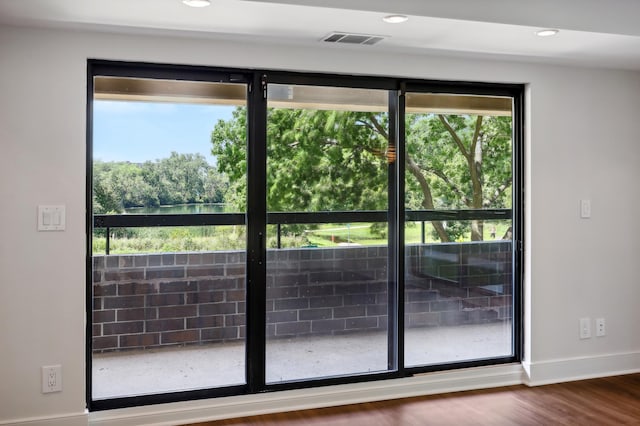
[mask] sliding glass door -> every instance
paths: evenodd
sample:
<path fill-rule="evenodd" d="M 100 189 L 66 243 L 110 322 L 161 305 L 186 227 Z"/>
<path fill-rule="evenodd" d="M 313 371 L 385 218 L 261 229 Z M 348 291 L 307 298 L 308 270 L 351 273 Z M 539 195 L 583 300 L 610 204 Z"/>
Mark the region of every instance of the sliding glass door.
<path fill-rule="evenodd" d="M 87 315 L 88 404 L 92 410 L 400 377 L 436 370 L 519 360 L 520 353 L 520 293 L 522 205 L 522 86 L 408 81 L 400 79 L 289 73 L 90 61 L 88 90 Z"/>
<path fill-rule="evenodd" d="M 405 135 L 404 248 L 405 258 L 404 300 L 405 320 L 405 367 L 464 362 L 494 358 L 506 358 L 514 355 L 513 208 L 513 101 L 512 97 L 480 96 L 444 93 L 410 92 L 406 94 Z"/>
<path fill-rule="evenodd" d="M 93 79 L 92 108 L 93 112 L 92 199 L 91 294 L 91 390 L 94 401 L 240 385 L 245 384 L 246 197 L 241 195 L 246 189 L 246 114 L 247 84 L 237 83 L 99 75 Z M 234 174 L 223 168 L 225 157 L 232 155 L 239 172 Z M 232 198 L 227 193 L 239 194 Z"/>
<path fill-rule="evenodd" d="M 388 249 L 387 245 L 388 173 L 388 92 L 381 90 L 285 84 L 269 84 L 268 89 L 267 141 L 267 255 L 266 382 L 271 383 L 332 377 L 384 371 L 388 369 Z"/>

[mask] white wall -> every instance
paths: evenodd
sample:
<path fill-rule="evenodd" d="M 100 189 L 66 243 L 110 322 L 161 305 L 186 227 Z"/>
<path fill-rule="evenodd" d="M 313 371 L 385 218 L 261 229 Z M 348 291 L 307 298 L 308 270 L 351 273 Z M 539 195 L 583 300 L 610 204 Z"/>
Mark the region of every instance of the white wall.
<path fill-rule="evenodd" d="M 640 178 L 640 140 L 637 121 L 640 114 L 640 73 L 439 57 L 390 55 L 382 57 L 372 48 L 348 50 L 338 46 L 313 50 L 254 44 L 241 45 L 202 39 L 132 36 L 21 29 L 2 27 L 0 33 L 0 226 L 0 424 L 43 419 L 39 424 L 86 424 L 85 407 L 85 119 L 87 58 L 334 72 L 360 74 L 400 75 L 423 78 L 527 83 L 527 163 L 526 320 L 527 338 L 525 367 L 531 384 L 640 370 L 640 311 L 636 307 L 640 294 L 636 263 L 640 252 L 640 223 L 634 214 L 640 206 L 637 184 Z M 67 205 L 67 231 L 54 233 L 36 233 L 36 205 L 51 203 Z M 63 364 L 64 392 L 44 395 L 40 393 L 40 365 Z M 578 340 L 578 317 L 607 317 L 607 337 Z M 580 198 L 592 199 L 593 218 L 580 221 L 577 208 Z"/>

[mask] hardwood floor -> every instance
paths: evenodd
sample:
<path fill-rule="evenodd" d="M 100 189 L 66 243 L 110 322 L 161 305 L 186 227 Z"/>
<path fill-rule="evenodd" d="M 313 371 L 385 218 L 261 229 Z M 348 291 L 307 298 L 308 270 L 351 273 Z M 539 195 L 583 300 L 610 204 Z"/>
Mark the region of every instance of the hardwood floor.
<path fill-rule="evenodd" d="M 310 410 L 264 415 L 194 424 L 190 426 L 321 426 L 412 426 L 435 425 L 489 425 L 493 426 L 514 425 L 640 425 L 640 374 L 627 375 L 535 387 L 515 386 L 484 390 L 453 393 Z"/>

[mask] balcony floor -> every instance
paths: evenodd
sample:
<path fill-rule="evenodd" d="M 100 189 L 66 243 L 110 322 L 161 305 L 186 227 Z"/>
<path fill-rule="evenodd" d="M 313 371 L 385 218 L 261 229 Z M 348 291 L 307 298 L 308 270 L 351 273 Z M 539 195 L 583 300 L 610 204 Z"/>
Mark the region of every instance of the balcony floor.
<path fill-rule="evenodd" d="M 101 399 L 199 389 L 244 383 L 244 342 L 230 343 L 93 354 L 93 399 Z M 387 370 L 387 333 L 360 333 L 339 336 L 301 337 L 290 339 L 271 339 L 267 341 L 267 383 L 380 371 Z M 405 365 L 420 365 L 507 356 L 511 355 L 512 339 L 510 322 L 475 325 L 408 329 L 405 335 Z"/>

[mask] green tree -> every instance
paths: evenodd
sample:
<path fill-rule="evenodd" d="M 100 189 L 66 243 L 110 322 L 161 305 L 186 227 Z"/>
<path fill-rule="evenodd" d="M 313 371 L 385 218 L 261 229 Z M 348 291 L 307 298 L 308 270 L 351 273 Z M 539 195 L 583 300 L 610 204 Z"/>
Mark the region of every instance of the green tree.
<path fill-rule="evenodd" d="M 267 138 L 267 203 L 271 211 L 375 210 L 386 209 L 387 162 L 395 160 L 395 151 L 388 147 L 387 115 L 383 113 L 292 109 L 270 109 L 268 113 Z M 409 208 L 425 209 L 495 208 L 509 205 L 508 191 L 511 180 L 511 117 L 490 117 L 467 115 L 410 114 L 407 119 L 406 176 L 406 203 Z M 220 170 L 229 176 L 232 194 L 226 198 L 244 206 L 246 194 L 246 110 L 238 107 L 229 121 L 219 121 L 212 133 L 212 153 L 217 157 Z M 441 241 L 453 241 L 462 231 L 461 226 L 447 226 L 441 222 L 431 222 Z M 482 222 L 474 221 L 471 225 L 471 240 L 482 240 Z"/>
<path fill-rule="evenodd" d="M 229 185 L 228 177 L 224 174 L 222 174 L 215 168 L 209 168 L 205 181 L 203 199 L 206 203 L 225 203 L 225 194 Z"/>
<path fill-rule="evenodd" d="M 123 212 L 125 208 L 156 205 L 158 201 L 154 189 L 144 178 L 144 173 L 138 165 L 126 162 L 117 162 L 107 163 L 96 161 L 94 165 L 94 191 L 94 212 L 99 213 L 114 212 L 119 213 Z"/>
<path fill-rule="evenodd" d="M 128 207 L 154 207 L 160 205 L 167 205 L 193 203 L 216 203 L 223 202 L 223 196 L 227 192 L 228 180 L 206 161 L 202 154 L 180 154 L 173 151 L 168 158 L 138 164 L 126 162 L 104 162 L 95 160 L 93 170 L 93 207 L 95 213 L 121 213 Z"/>
<path fill-rule="evenodd" d="M 270 211 L 380 210 L 386 208 L 386 136 L 371 125 L 373 113 L 359 112 L 280 109 L 270 109 L 268 114 L 267 137 L 267 203 Z M 246 197 L 246 115 L 244 108 L 237 108 L 229 121 L 219 121 L 212 133 L 212 154 L 217 157 L 220 171 L 226 173 L 230 181 L 230 193 L 225 199 L 239 207 L 244 205 Z M 386 115 L 378 113 L 375 122 L 382 127 L 386 126 Z"/>
<path fill-rule="evenodd" d="M 410 199 L 409 206 L 414 208 L 435 209 L 473 209 L 510 207 L 509 191 L 512 179 L 511 164 L 511 118 L 504 116 L 456 115 L 430 114 L 426 115 L 410 114 L 407 118 L 407 189 Z M 432 222 L 434 230 L 442 241 L 451 241 L 466 228 L 458 226 L 447 230 L 442 222 Z M 483 222 L 476 220 L 471 223 L 471 240 L 483 240 Z"/>
<path fill-rule="evenodd" d="M 206 161 L 205 157 L 201 154 L 183 154 L 172 152 L 170 157 L 156 161 L 151 168 L 153 170 L 151 174 L 154 186 L 157 190 L 161 205 L 167 205 L 204 202 L 206 199 L 206 195 L 205 187 L 211 167 Z"/>
<path fill-rule="evenodd" d="M 211 138 L 213 145 L 211 153 L 217 158 L 217 164 L 218 170 L 226 176 L 228 180 L 228 185 L 224 198 L 226 203 L 231 205 L 238 211 L 244 212 L 246 203 L 247 191 L 246 182 L 247 157 L 246 152 L 247 119 L 246 108 L 238 107 L 233 111 L 231 119 L 227 121 L 223 120 L 219 120 L 212 132 Z"/>

